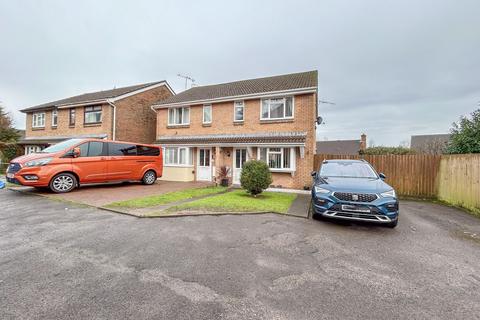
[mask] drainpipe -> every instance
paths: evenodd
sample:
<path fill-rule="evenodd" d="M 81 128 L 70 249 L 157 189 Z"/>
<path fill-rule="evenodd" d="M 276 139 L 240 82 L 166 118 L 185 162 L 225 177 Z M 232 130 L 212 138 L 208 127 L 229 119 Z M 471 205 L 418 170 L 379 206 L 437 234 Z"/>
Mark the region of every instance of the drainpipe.
<path fill-rule="evenodd" d="M 116 140 L 116 107 L 114 103 L 111 100 L 107 99 L 107 103 L 111 106 L 112 106 L 113 110 L 112 131 L 112 140 Z"/>

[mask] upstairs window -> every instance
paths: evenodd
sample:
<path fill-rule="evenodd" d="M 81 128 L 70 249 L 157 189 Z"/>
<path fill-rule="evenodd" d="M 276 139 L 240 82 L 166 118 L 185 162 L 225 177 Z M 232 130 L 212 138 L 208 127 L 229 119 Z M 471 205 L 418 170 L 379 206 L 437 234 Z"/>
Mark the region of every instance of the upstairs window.
<path fill-rule="evenodd" d="M 74 126 L 75 124 L 76 109 L 74 108 L 70 108 L 69 111 L 69 124 L 70 126 Z"/>
<path fill-rule="evenodd" d="M 168 125 L 188 125 L 190 121 L 190 108 L 188 107 L 180 107 L 176 108 L 169 108 L 168 111 Z"/>
<path fill-rule="evenodd" d="M 240 122 L 244 121 L 244 101 L 235 101 L 234 104 L 234 121 L 236 122 Z"/>
<path fill-rule="evenodd" d="M 52 127 L 57 127 L 58 123 L 58 111 L 59 110 L 55 109 L 53 110 L 52 111 Z"/>
<path fill-rule="evenodd" d="M 203 108 L 203 124 L 210 124 L 212 121 L 212 105 L 204 105 Z"/>
<path fill-rule="evenodd" d="M 295 154 L 292 148 L 274 148 L 270 147 L 268 148 L 259 148 L 258 159 L 267 163 L 270 169 L 279 170 L 277 171 L 286 170 L 294 170 L 294 160 Z"/>
<path fill-rule="evenodd" d="M 41 112 L 37 113 L 33 113 L 32 118 L 32 127 L 35 128 L 41 128 L 45 127 L 45 112 Z"/>
<path fill-rule="evenodd" d="M 86 124 L 90 124 L 101 123 L 102 119 L 102 106 L 89 106 L 84 108 L 84 123 Z"/>
<path fill-rule="evenodd" d="M 261 120 L 289 119 L 293 119 L 293 97 L 286 97 L 284 98 L 277 98 L 263 99 L 262 101 L 261 116 Z"/>

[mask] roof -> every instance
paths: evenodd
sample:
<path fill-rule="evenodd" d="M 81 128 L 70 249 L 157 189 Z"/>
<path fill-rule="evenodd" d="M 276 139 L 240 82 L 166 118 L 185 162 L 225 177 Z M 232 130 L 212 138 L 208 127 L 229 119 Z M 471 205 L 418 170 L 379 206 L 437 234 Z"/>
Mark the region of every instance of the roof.
<path fill-rule="evenodd" d="M 250 95 L 271 93 L 303 89 L 317 90 L 318 82 L 318 71 L 313 71 L 288 74 L 268 77 L 244 80 L 220 84 L 194 87 L 164 100 L 159 101 L 153 105 L 159 107 L 174 104 L 197 102 L 198 103 L 214 100 L 242 97 Z"/>
<path fill-rule="evenodd" d="M 334 140 L 330 141 L 316 141 L 316 154 L 325 154 L 346 155 L 358 155 L 361 148 L 361 140 Z"/>
<path fill-rule="evenodd" d="M 169 136 L 163 136 L 158 138 L 155 143 L 162 144 L 224 144 L 245 143 L 254 144 L 282 143 L 303 145 L 305 141 L 307 133 L 305 132 L 265 132 L 263 133 L 233 134 L 215 134 L 209 135 Z"/>
<path fill-rule="evenodd" d="M 117 98 L 126 94 L 133 93 L 137 91 L 162 84 L 165 84 L 169 90 L 173 92 L 165 80 L 153 82 L 140 84 L 108 90 L 92 92 L 74 96 L 63 99 L 58 100 L 45 103 L 31 107 L 20 110 L 20 111 L 25 112 L 42 109 L 48 109 L 65 105 L 80 104 L 90 102 L 106 102 L 107 99 L 112 99 Z"/>
<path fill-rule="evenodd" d="M 31 137 L 27 137 L 19 140 L 17 144 L 24 144 L 22 145 L 29 144 L 49 144 L 56 143 L 69 139 L 80 139 L 93 138 L 104 139 L 108 137 L 108 135 L 106 134 L 83 134 L 85 135 L 63 136 L 49 136 Z"/>
<path fill-rule="evenodd" d="M 435 154 L 443 154 L 450 140 L 451 136 L 450 134 L 430 134 L 428 135 L 411 135 L 411 149 L 415 151 L 420 153 Z"/>

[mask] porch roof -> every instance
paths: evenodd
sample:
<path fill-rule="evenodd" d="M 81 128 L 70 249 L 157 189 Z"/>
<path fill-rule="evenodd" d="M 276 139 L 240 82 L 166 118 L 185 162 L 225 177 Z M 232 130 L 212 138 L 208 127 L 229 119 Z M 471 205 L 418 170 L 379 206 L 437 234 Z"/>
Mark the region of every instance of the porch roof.
<path fill-rule="evenodd" d="M 208 145 L 212 144 L 217 145 L 233 144 L 231 145 L 240 144 L 287 144 L 303 146 L 305 142 L 307 134 L 306 132 L 265 132 L 261 133 L 229 134 L 194 135 L 185 135 L 181 136 L 177 135 L 173 136 L 166 136 L 158 137 L 155 143 L 160 144 L 171 144 L 194 145 Z"/>

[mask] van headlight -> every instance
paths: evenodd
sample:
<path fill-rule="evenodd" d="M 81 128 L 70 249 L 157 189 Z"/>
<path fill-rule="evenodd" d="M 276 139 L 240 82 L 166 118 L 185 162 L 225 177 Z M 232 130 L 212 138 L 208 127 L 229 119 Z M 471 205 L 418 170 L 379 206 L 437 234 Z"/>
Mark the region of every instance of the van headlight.
<path fill-rule="evenodd" d="M 326 194 L 330 193 L 330 190 L 325 189 L 318 186 L 314 186 L 314 189 L 315 193 Z"/>
<path fill-rule="evenodd" d="M 24 164 L 25 167 L 30 167 L 43 166 L 49 163 L 54 159 L 52 158 L 41 158 L 43 159 L 38 159 L 29 161 Z"/>
<path fill-rule="evenodd" d="M 394 189 L 390 190 L 386 192 L 381 193 L 381 196 L 384 197 L 391 197 L 396 198 L 396 194 Z"/>

